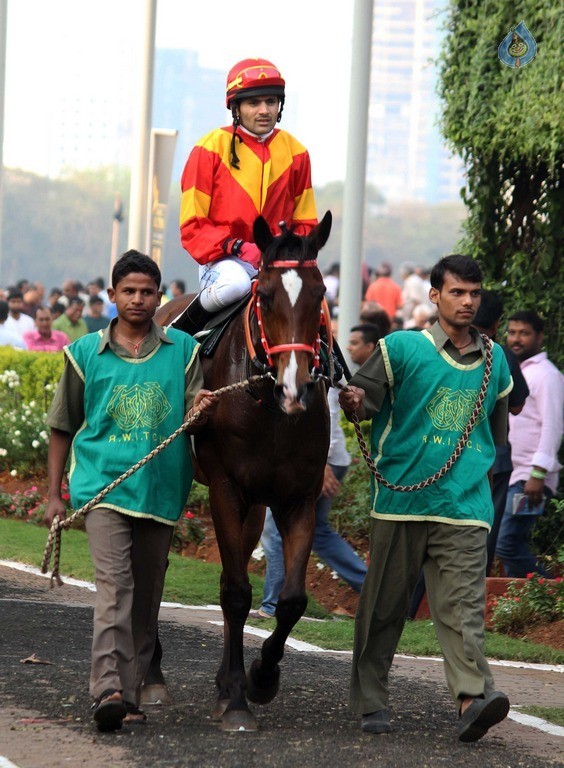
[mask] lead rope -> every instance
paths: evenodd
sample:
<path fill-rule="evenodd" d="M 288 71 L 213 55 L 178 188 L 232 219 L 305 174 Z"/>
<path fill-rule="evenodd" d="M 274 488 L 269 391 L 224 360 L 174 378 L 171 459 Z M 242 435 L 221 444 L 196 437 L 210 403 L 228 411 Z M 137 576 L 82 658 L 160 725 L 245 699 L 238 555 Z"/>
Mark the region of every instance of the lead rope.
<path fill-rule="evenodd" d="M 399 485 L 388 482 L 377 469 L 371 457 L 362 433 L 357 414 L 352 414 L 351 418 L 362 454 L 370 471 L 378 483 L 393 491 L 404 492 L 411 492 L 420 490 L 434 484 L 446 474 L 460 457 L 464 448 L 468 442 L 469 436 L 479 417 L 487 391 L 491 375 L 492 361 L 492 351 L 488 337 L 481 335 L 485 345 L 485 353 L 484 374 L 481 386 L 474 407 L 467 424 L 461 435 L 453 452 L 442 467 L 436 473 L 422 481 L 411 485 Z M 337 383 L 332 385 L 345 391 L 348 388 Z M 328 380 L 328 376 L 323 378 Z"/>
<path fill-rule="evenodd" d="M 190 426 L 201 421 L 201 413 L 197 412 L 190 417 L 168 437 L 157 446 L 153 450 L 101 491 L 92 499 L 63 521 L 57 516 L 53 519 L 44 552 L 41 568 L 41 573 L 46 573 L 53 554 L 53 568 L 50 580 L 50 588 L 54 587 L 56 582 L 60 587 L 63 583 L 59 573 L 61 542 L 61 531 L 70 527 L 74 521 L 85 515 L 109 493 L 166 448 L 174 440 Z M 244 381 L 221 388 L 213 392 L 217 396 L 227 394 L 269 377 L 269 374 L 253 375 Z"/>

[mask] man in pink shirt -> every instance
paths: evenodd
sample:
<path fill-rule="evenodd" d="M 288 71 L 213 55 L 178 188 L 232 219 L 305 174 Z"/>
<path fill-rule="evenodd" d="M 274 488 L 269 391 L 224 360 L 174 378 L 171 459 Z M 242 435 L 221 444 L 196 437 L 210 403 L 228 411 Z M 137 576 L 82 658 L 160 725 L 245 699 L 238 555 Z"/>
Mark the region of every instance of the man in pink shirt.
<path fill-rule="evenodd" d="M 377 278 L 368 286 L 364 299 L 366 301 L 375 302 L 381 306 L 386 312 L 392 322 L 402 305 L 402 289 L 395 281 L 391 279 L 392 268 L 390 264 L 386 262 L 382 262 L 376 269 Z"/>
<path fill-rule="evenodd" d="M 501 559 L 507 577 L 524 578 L 529 573 L 536 572 L 550 577 L 529 547 L 530 535 L 539 516 L 545 512 L 547 502 L 557 491 L 559 469 L 558 454 L 562 440 L 564 400 L 564 380 L 560 371 L 548 360 L 547 353 L 541 351 L 543 341 L 544 321 L 533 311 L 523 310 L 512 315 L 508 321 L 507 345 L 518 359 L 530 392 L 520 413 L 509 417 L 509 441 L 511 445 L 513 469 L 508 490 L 505 510 L 498 536 L 496 554 Z"/>
<path fill-rule="evenodd" d="M 22 334 L 28 350 L 39 351 L 54 352 L 62 350 L 64 346 L 68 345 L 70 342 L 68 337 L 64 332 L 52 329 L 52 319 L 51 310 L 49 307 L 41 306 L 36 310 L 35 321 L 35 330 L 28 331 Z"/>

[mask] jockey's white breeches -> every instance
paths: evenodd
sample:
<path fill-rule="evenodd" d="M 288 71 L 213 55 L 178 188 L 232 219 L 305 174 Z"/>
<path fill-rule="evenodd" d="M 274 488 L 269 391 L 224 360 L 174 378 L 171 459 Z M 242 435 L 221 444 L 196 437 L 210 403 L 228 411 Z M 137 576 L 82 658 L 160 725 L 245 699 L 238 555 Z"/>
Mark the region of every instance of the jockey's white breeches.
<path fill-rule="evenodd" d="M 205 310 L 213 313 L 243 298 L 251 289 L 251 279 L 257 275 L 257 271 L 252 265 L 235 258 L 225 258 L 199 267 L 200 295 L 200 302 Z"/>

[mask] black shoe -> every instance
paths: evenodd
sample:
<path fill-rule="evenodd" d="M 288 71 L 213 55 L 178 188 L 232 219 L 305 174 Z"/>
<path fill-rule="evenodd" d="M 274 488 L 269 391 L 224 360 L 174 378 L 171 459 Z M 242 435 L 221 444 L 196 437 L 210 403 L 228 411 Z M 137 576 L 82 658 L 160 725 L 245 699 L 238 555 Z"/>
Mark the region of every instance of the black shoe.
<path fill-rule="evenodd" d="M 183 331 L 193 336 L 199 331 L 203 329 L 208 321 L 214 314 L 204 309 L 201 303 L 199 294 L 192 301 L 180 316 L 172 323 L 172 327 Z"/>
<path fill-rule="evenodd" d="M 121 729 L 123 720 L 126 715 L 126 706 L 122 698 L 121 692 L 115 689 L 107 689 L 100 695 L 92 705 L 93 717 L 100 732 L 109 732 Z"/>
<path fill-rule="evenodd" d="M 484 698 L 475 698 L 460 717 L 458 725 L 458 737 L 461 742 L 475 742 L 482 738 L 490 728 L 505 719 L 509 711 L 510 705 L 508 697 L 503 692 L 495 691 Z"/>
<path fill-rule="evenodd" d="M 389 733 L 391 730 L 389 719 L 389 711 L 386 709 L 385 709 L 362 715 L 361 728 L 362 731 L 374 734 L 380 734 Z"/>

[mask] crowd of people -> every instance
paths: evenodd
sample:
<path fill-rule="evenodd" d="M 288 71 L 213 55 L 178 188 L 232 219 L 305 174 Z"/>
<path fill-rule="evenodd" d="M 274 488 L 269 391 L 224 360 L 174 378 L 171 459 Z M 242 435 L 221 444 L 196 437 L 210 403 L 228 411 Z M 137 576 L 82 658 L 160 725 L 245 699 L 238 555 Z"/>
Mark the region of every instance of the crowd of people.
<path fill-rule="evenodd" d="M 60 287 L 51 287 L 48 296 L 43 282 L 21 278 L 15 284 L 0 288 L 0 344 L 33 351 L 55 352 L 60 351 L 67 345 L 88 333 L 104 330 L 117 315 L 116 305 L 110 301 L 104 279 L 98 277 L 86 283 L 76 279 L 65 279 Z M 161 301 L 166 301 L 185 292 L 185 282 L 179 279 L 171 281 L 169 288 L 164 287 Z"/>
<path fill-rule="evenodd" d="M 458 739 L 475 742 L 508 714 L 509 700 L 497 689 L 483 651 L 486 571 L 496 550 L 509 576 L 544 568 L 528 547 L 531 530 L 557 488 L 563 405 L 562 375 L 542 351 L 544 323 L 536 312 L 518 311 L 509 317 L 506 350 L 495 342 L 501 311 L 477 316 L 483 299 L 481 270 L 470 257 L 451 254 L 426 271 L 406 261 L 400 268 L 401 285 L 394 281 L 392 264 L 381 262 L 372 278 L 366 269 L 362 309 L 347 346 L 355 372 L 346 389 L 330 395 L 331 441 L 322 491 L 315 510 L 314 550 L 360 593 L 356 622 L 349 705 L 361 718 L 361 730 L 375 734 L 390 732 L 388 673 L 417 585 L 427 590 L 431 612 L 444 655 L 447 681 L 459 717 Z M 294 137 L 277 127 L 284 106 L 285 83 L 278 69 L 266 59 L 247 59 L 234 66 L 227 77 L 226 104 L 233 122 L 202 137 L 189 155 L 182 178 L 180 233 L 182 244 L 199 265 L 200 293 L 169 329 L 163 329 L 152 320 L 162 294 L 160 271 L 148 257 L 131 250 L 116 262 L 108 289 L 101 278 L 83 284 L 69 279 L 47 296 L 43 285 L 22 280 L 0 295 L 0 344 L 48 352 L 64 349 L 65 368 L 47 420 L 51 430 L 47 524 L 65 513 L 59 490 L 70 451 L 74 458 L 70 487 L 72 505 L 78 508 L 123 469 L 128 468 L 188 416 L 196 419 L 190 431 L 212 428 L 216 397 L 204 387 L 193 335 L 213 314 L 248 294 L 261 257 L 253 236 L 253 224 L 259 211 L 275 234 L 283 221 L 299 235 L 307 235 L 317 222 L 309 155 Z M 156 641 L 156 625 L 173 525 L 178 519 L 192 479 L 189 451 L 148 463 L 132 484 L 120 486 L 88 513 L 86 523 L 97 586 L 90 685 L 94 718 L 100 730 L 117 731 L 124 722 L 144 722 L 139 693 Z M 368 565 L 329 525 L 329 510 L 350 462 L 340 419 L 342 410 L 347 418 L 371 421 L 371 454 L 381 478 L 372 478 L 370 557 Z M 267 516 L 263 540 L 268 559 L 262 615 L 274 615 L 284 575 L 281 540 L 272 517 Z M 339 267 L 336 263 L 326 272 L 326 287 L 334 318 L 338 321 Z M 458 459 L 437 479 L 432 478 L 446 465 L 471 414 L 476 422 Z M 488 387 L 482 387 L 486 359 L 492 363 Z M 184 284 L 176 279 L 170 296 L 183 294 Z M 494 463 L 494 493 L 488 479 Z M 112 451 L 111 472 L 107 460 L 108 445 Z M 120 439 L 124 429 L 136 439 Z"/>

